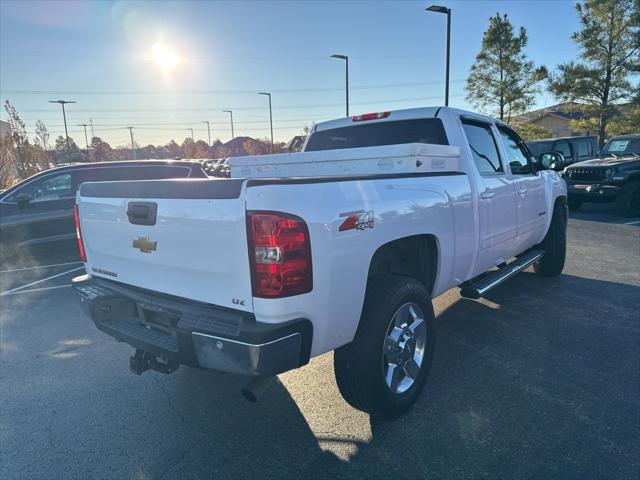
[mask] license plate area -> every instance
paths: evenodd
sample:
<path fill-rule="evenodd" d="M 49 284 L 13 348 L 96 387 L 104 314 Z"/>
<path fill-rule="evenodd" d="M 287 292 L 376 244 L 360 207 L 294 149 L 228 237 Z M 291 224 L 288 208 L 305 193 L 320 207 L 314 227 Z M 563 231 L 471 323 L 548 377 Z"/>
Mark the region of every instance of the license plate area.
<path fill-rule="evenodd" d="M 177 338 L 177 324 L 180 318 L 180 314 L 164 308 L 140 302 L 138 302 L 138 316 L 141 323 L 149 330 L 153 330 L 175 338 Z"/>

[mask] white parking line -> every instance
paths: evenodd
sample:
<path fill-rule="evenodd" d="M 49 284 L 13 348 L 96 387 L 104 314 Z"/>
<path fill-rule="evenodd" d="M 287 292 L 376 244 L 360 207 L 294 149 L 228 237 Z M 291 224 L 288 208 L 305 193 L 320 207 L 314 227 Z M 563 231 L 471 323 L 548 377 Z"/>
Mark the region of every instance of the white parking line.
<path fill-rule="evenodd" d="M 3 293 L 2 296 L 9 295 L 15 295 L 19 294 L 44 291 L 57 289 L 64 288 L 68 288 L 72 285 L 62 285 L 58 286 L 47 287 L 32 289 L 15 291 L 11 292 L 11 291 Z"/>
<path fill-rule="evenodd" d="M 57 278 L 84 268 L 84 265 L 55 275 L 26 284 L 19 287 L 14 288 L 4 292 L 0 293 L 0 296 L 2 296 L 10 294 L 40 283 Z"/>
<path fill-rule="evenodd" d="M 74 265 L 82 263 L 83 262 L 68 262 L 66 263 L 54 264 L 50 265 L 46 265 L 27 267 L 20 268 L 14 269 L 0 270 L 0 274 L 3 273 L 9 273 L 28 270 L 50 268 L 63 266 Z"/>
<path fill-rule="evenodd" d="M 636 221 L 625 222 L 625 225 L 631 225 L 640 224 L 640 220 L 634 220 Z"/>

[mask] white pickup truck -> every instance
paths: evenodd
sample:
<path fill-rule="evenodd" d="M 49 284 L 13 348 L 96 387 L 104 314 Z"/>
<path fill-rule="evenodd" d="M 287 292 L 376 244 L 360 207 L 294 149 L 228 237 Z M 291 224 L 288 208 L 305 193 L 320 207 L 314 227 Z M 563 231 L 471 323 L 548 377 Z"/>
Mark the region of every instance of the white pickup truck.
<path fill-rule="evenodd" d="M 410 407 L 423 389 L 433 357 L 436 338 L 431 298 L 459 285 L 463 297 L 475 298 L 532 264 L 541 276 L 559 276 L 564 266 L 566 245 L 567 191 L 561 176 L 539 164 L 516 133 L 501 121 L 461 110 L 433 107 L 361 115 L 316 124 L 301 153 L 232 159 L 230 179 L 136 181 L 83 183 L 77 195 L 76 220 L 78 243 L 87 273 L 72 282 L 84 308 L 99 329 L 137 349 L 130 361 L 130 370 L 139 374 L 149 369 L 170 373 L 182 364 L 248 375 L 252 377 L 243 393 L 255 400 L 275 375 L 307 364 L 310 358 L 334 350 L 335 375 L 341 393 L 352 406 L 380 417 L 396 417 Z M 544 157 L 552 164 L 556 153 Z"/>

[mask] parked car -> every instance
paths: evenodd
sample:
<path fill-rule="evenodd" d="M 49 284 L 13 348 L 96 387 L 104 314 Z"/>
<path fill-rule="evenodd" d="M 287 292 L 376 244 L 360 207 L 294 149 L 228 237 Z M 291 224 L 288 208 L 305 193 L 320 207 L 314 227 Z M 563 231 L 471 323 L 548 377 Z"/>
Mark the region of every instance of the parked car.
<path fill-rule="evenodd" d="M 73 208 L 78 187 L 84 182 L 115 180 L 136 180 L 178 178 L 207 178 L 199 163 L 183 161 L 163 160 L 147 160 L 143 161 L 128 161 L 74 164 L 43 171 L 9 188 L 0 194 L 0 235 L 2 239 L 0 259 L 16 253 L 15 248 L 43 246 L 56 242 L 75 239 Z"/>
<path fill-rule="evenodd" d="M 544 278 L 561 274 L 565 260 L 567 215 L 565 183 L 557 173 L 543 168 L 512 128 L 492 118 L 444 106 L 368 114 L 315 124 L 301 153 L 231 158 L 231 178 L 198 182 L 197 188 L 188 182 L 172 181 L 90 183 L 82 185 L 78 197 L 78 238 L 87 274 L 72 282 L 83 307 L 99 329 L 137 349 L 128 366 L 137 375 L 151 368 L 168 374 L 183 364 L 254 376 L 243 393 L 255 401 L 275 374 L 303 366 L 313 357 L 335 349 L 335 373 L 339 390 L 350 405 L 379 417 L 396 417 L 408 409 L 423 389 L 433 357 L 436 337 L 431 299 L 458 285 L 464 297 L 477 298 L 530 265 Z"/>
<path fill-rule="evenodd" d="M 568 201 L 570 208 L 575 210 L 580 208 L 583 203 L 602 203 L 615 202 L 617 212 L 624 216 L 640 216 L 640 134 L 618 136 L 611 138 L 600 153 L 600 158 L 574 164 L 567 168 L 563 175 L 567 184 L 569 196 Z"/>
<path fill-rule="evenodd" d="M 607 143 L 600 153 L 600 157 L 604 158 L 609 157 L 620 157 L 625 156 L 640 157 L 640 134 L 627 134 L 625 135 L 620 135 L 612 137 Z"/>
<path fill-rule="evenodd" d="M 205 171 L 210 176 L 225 178 L 229 178 L 229 167 L 228 162 L 229 158 L 221 158 L 213 161 Z"/>
<path fill-rule="evenodd" d="M 203 169 L 207 175 L 212 176 L 217 166 L 223 159 L 209 159 L 202 161 L 202 165 Z"/>
<path fill-rule="evenodd" d="M 554 169 L 560 171 L 568 165 L 581 161 L 593 159 L 598 157 L 598 140 L 596 136 L 576 136 L 572 137 L 567 137 L 548 139 L 544 139 L 527 142 L 527 145 L 533 154 L 538 158 L 543 154 L 547 152 L 557 152 L 562 154 L 564 161 L 557 164 Z"/>

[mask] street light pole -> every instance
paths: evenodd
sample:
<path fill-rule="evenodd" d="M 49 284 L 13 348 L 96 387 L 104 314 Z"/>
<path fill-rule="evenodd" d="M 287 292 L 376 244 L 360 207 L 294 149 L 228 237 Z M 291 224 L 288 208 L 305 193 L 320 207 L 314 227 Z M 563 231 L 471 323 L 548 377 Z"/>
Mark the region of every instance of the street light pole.
<path fill-rule="evenodd" d="M 349 64 L 347 55 L 338 54 L 334 54 L 329 57 L 333 58 L 345 60 L 345 85 L 346 107 L 346 116 L 349 117 Z"/>
<path fill-rule="evenodd" d="M 438 13 L 443 13 L 447 15 L 447 32 L 446 55 L 446 62 L 445 85 L 445 106 L 449 106 L 449 83 L 450 61 L 450 42 L 451 20 L 451 9 L 447 7 L 435 5 L 433 5 L 426 8 L 426 10 Z"/>
<path fill-rule="evenodd" d="M 231 130 L 232 138 L 231 143 L 232 141 L 232 147 L 235 154 L 235 145 L 233 142 L 235 138 L 234 129 L 233 117 L 233 113 L 232 110 L 223 110 L 223 112 L 228 113 L 230 114 Z"/>
<path fill-rule="evenodd" d="M 271 95 L 271 93 L 267 92 L 259 92 L 260 95 L 264 95 L 268 96 L 269 102 L 269 111 L 270 121 L 271 143 L 271 153 L 275 153 L 274 141 L 273 132 L 272 110 Z"/>
<path fill-rule="evenodd" d="M 87 154 L 89 149 L 87 131 L 87 126 L 89 126 L 89 124 L 79 124 L 76 126 L 80 126 L 84 127 L 85 140 L 86 144 Z"/>
<path fill-rule="evenodd" d="M 129 129 L 130 133 L 131 143 L 132 152 L 133 156 L 133 159 L 136 160 L 137 158 L 135 147 L 134 143 L 133 130 L 134 127 L 128 126 L 130 127 L 124 127 L 128 129 Z"/>
<path fill-rule="evenodd" d="M 194 138 L 194 129 L 192 128 L 187 128 L 186 130 L 191 132 L 191 140 L 194 141 L 195 141 Z"/>
<path fill-rule="evenodd" d="M 208 141 L 209 146 L 211 149 L 211 137 L 210 126 L 210 122 L 208 121 L 203 121 L 200 123 L 204 123 L 207 125 Z"/>
<path fill-rule="evenodd" d="M 65 108 L 65 104 L 69 104 L 76 103 L 75 101 L 57 100 L 53 101 L 49 101 L 49 103 L 56 103 L 61 105 L 62 109 L 64 124 L 65 130 L 66 146 L 68 163 L 71 163 L 70 155 L 69 138 L 67 128 L 66 115 Z"/>

